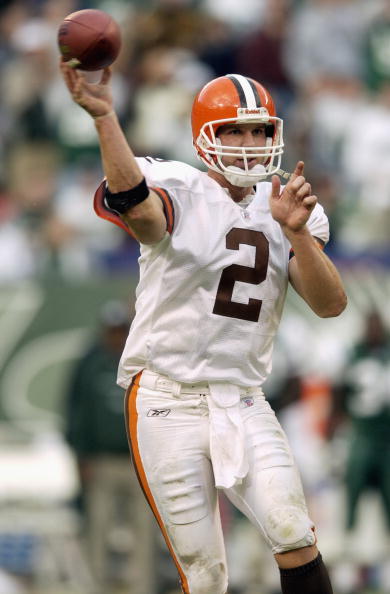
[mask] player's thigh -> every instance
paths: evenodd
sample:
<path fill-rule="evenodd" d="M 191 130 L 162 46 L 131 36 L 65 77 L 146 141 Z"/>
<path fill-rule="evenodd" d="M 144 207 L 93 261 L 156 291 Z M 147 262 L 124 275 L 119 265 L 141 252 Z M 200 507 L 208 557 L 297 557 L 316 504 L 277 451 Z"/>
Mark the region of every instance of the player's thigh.
<path fill-rule="evenodd" d="M 137 411 L 137 418 L 131 430 L 131 439 L 133 458 L 142 487 L 159 523 L 165 537 L 173 549 L 181 565 L 190 565 L 194 559 L 212 558 L 224 563 L 224 549 L 217 497 L 212 469 L 208 455 L 208 424 L 206 416 L 196 412 L 196 408 L 164 395 L 160 399 L 158 395 L 141 389 Z M 152 411 L 165 411 L 157 415 Z"/>
<path fill-rule="evenodd" d="M 272 411 L 264 412 L 254 410 L 249 412 L 245 420 L 246 436 L 246 448 L 250 469 L 247 476 L 241 485 L 226 493 L 229 498 L 263 533 L 274 553 L 284 552 L 292 549 L 314 544 L 313 524 L 308 515 L 306 504 L 300 477 L 285 434 Z"/>

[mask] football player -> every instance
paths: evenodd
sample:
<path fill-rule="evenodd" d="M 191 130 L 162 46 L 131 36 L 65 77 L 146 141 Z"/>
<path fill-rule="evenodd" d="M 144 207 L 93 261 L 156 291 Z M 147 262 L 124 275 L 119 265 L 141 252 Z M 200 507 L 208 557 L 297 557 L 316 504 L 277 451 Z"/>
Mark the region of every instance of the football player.
<path fill-rule="evenodd" d="M 315 529 L 307 511 L 300 479 L 286 437 L 260 388 L 271 369 L 272 345 L 282 312 L 288 281 L 316 314 L 324 318 L 339 315 L 346 306 L 346 296 L 337 270 L 322 250 L 328 239 L 328 220 L 304 176 L 304 164 L 300 160 L 283 188 L 279 176 L 283 148 L 283 122 L 277 117 L 271 94 L 256 81 L 234 73 L 212 80 L 201 89 L 193 102 L 192 121 L 194 147 L 207 169 L 206 173 L 183 163 L 133 156 L 112 105 L 109 68 L 104 71 L 100 85 L 89 85 L 81 74 L 62 63 L 62 73 L 74 100 L 94 118 L 106 178 L 95 195 L 96 213 L 130 231 L 140 243 L 140 279 L 136 294 L 136 315 L 119 365 L 118 382 L 126 391 L 126 420 L 133 461 L 141 485 L 177 567 L 184 594 L 226 594 L 228 579 L 216 489 L 221 489 L 263 535 L 272 550 L 280 570 L 283 594 L 330 594 L 332 590 L 328 574 L 316 545 Z"/>

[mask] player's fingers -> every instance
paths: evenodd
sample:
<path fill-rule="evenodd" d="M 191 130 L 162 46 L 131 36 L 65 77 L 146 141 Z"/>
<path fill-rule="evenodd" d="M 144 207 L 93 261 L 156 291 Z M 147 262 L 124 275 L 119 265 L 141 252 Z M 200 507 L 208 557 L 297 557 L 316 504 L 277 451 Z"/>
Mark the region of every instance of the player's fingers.
<path fill-rule="evenodd" d="M 74 82 L 74 78 L 72 75 L 71 70 L 64 62 L 60 62 L 60 69 L 62 73 L 65 82 L 68 88 L 72 93 L 73 90 Z"/>
<path fill-rule="evenodd" d="M 311 195 L 311 184 L 307 182 L 304 182 L 299 188 L 297 191 L 297 197 L 300 199 L 302 199 L 306 197 Z"/>
<path fill-rule="evenodd" d="M 60 68 L 63 72 L 68 72 L 75 71 L 69 65 L 68 61 L 67 63 L 63 58 L 60 58 L 59 64 Z"/>
<path fill-rule="evenodd" d="M 105 67 L 107 68 L 104 68 L 101 80 L 100 79 L 100 84 L 108 84 L 111 78 L 112 74 L 111 68 L 109 67 Z"/>
<path fill-rule="evenodd" d="M 303 176 L 299 176 L 291 179 L 285 187 L 284 191 L 288 194 L 295 197 L 304 185 L 306 181 L 304 177 Z"/>
<path fill-rule="evenodd" d="M 81 104 L 81 101 L 83 93 L 83 78 L 82 76 L 78 76 L 74 81 L 74 83 L 72 89 L 72 95 L 75 101 Z"/>
<path fill-rule="evenodd" d="M 302 161 L 298 161 L 292 174 L 291 175 L 290 181 L 292 181 L 296 179 L 298 177 L 302 175 L 303 175 L 304 167 L 304 162 Z"/>
<path fill-rule="evenodd" d="M 317 202 L 317 196 L 315 195 L 308 195 L 310 196 L 306 196 L 302 201 L 302 203 L 308 210 L 312 210 L 316 204 Z"/>
<path fill-rule="evenodd" d="M 64 74 L 66 81 L 70 83 L 73 86 L 80 77 L 80 73 L 78 70 L 71 67 L 66 62 L 62 62 L 60 65 L 61 69 Z"/>
<path fill-rule="evenodd" d="M 271 179 L 272 186 L 271 195 L 272 198 L 279 198 L 280 194 L 280 190 L 281 184 L 279 177 L 277 175 L 273 175 Z"/>

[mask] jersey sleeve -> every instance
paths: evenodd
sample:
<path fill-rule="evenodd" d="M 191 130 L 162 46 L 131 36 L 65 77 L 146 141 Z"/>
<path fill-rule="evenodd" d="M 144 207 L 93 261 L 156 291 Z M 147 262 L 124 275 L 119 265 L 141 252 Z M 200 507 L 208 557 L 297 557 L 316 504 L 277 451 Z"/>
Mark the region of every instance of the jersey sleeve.
<path fill-rule="evenodd" d="M 175 220 L 177 216 L 178 204 L 182 201 L 183 193 L 183 189 L 189 189 L 195 182 L 196 178 L 199 173 L 196 169 L 186 164 L 174 161 L 170 161 L 148 157 L 136 157 L 136 160 L 144 176 L 147 184 L 160 198 L 167 223 L 167 231 L 171 234 L 175 227 Z M 119 215 L 110 209 L 105 202 L 105 193 L 107 185 L 105 178 L 99 186 L 95 193 L 94 200 L 94 210 L 98 216 L 115 224 L 134 237 L 133 233 L 126 225 Z"/>
<path fill-rule="evenodd" d="M 328 218 L 323 209 L 322 205 L 317 203 L 314 208 L 308 221 L 307 226 L 310 232 L 314 237 L 318 239 L 325 245 L 329 240 L 329 223 Z"/>
<path fill-rule="evenodd" d="M 137 157 L 136 160 L 145 177 L 148 186 L 153 189 L 160 198 L 162 202 L 167 223 L 167 230 L 170 234 L 173 233 L 183 211 L 200 191 L 199 186 L 199 181 L 201 174 L 199 170 L 183 162 L 158 159 L 147 156 L 148 157 Z"/>

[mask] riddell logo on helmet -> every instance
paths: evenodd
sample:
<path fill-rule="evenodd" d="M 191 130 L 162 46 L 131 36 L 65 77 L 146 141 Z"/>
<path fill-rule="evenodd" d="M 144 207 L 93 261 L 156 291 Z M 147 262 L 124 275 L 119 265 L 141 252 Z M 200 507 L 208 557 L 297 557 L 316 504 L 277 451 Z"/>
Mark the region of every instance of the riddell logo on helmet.
<path fill-rule="evenodd" d="M 255 118 L 259 118 L 263 121 L 268 121 L 269 119 L 269 115 L 267 109 L 263 107 L 258 107 L 260 108 L 238 108 L 237 111 L 237 116 L 240 117 L 246 116 L 245 117 L 251 116 Z"/>

